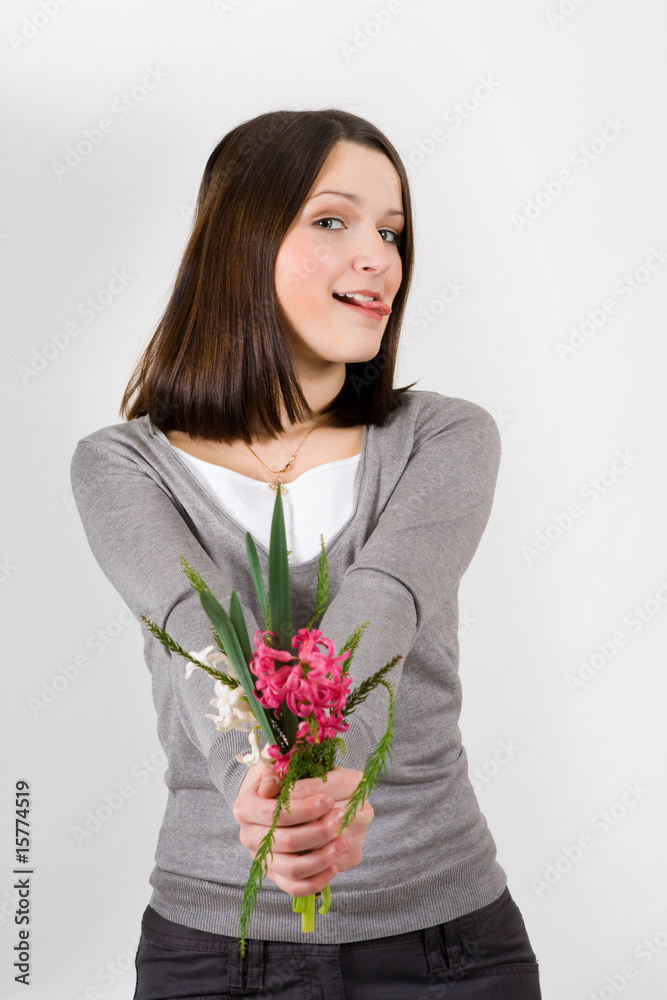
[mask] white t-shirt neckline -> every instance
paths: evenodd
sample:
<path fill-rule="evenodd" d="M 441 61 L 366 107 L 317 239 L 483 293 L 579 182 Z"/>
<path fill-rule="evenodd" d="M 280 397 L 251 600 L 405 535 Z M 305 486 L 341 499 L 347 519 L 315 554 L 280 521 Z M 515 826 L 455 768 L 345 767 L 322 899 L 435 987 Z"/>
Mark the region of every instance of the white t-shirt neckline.
<path fill-rule="evenodd" d="M 218 472 L 224 475 L 229 475 L 260 486 L 269 486 L 268 481 L 260 480 L 242 474 L 223 466 L 203 460 L 170 443 L 170 446 L 190 460 L 211 471 L 214 475 Z M 359 462 L 362 456 L 362 451 L 353 456 L 321 464 L 313 467 L 291 481 L 284 484 L 286 488 L 293 487 L 306 478 L 318 472 Z"/>

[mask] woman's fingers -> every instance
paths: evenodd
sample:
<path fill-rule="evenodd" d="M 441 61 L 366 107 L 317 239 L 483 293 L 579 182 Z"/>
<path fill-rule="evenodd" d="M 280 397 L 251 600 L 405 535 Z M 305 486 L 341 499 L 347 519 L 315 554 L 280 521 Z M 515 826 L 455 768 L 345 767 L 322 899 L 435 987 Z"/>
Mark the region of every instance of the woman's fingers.
<path fill-rule="evenodd" d="M 359 863 L 368 826 L 375 814 L 368 800 L 357 809 L 354 819 L 338 834 L 345 810 L 362 777 L 362 772 L 344 768 L 336 768 L 329 773 L 326 783 L 320 778 L 300 779 L 291 791 L 289 811 L 283 809 L 273 838 L 272 853 L 267 860 L 267 876 L 284 891 L 296 898 L 320 891 L 332 880 L 337 871 L 348 871 Z M 241 785 L 234 808 L 234 815 L 240 826 L 240 842 L 254 858 L 271 825 L 280 783 L 264 764 L 260 763 L 250 768 Z"/>
<path fill-rule="evenodd" d="M 269 865 L 267 876 L 281 889 L 289 895 L 295 898 L 306 896 L 319 892 L 332 881 L 337 872 L 336 868 L 328 868 L 321 873 L 304 880 L 297 881 L 281 876 L 272 870 Z"/>
<path fill-rule="evenodd" d="M 303 854 L 274 852 L 273 858 L 269 860 L 269 870 L 281 877 L 294 883 L 301 882 L 320 875 L 332 866 L 337 866 L 338 859 L 347 851 L 348 845 L 344 837 L 329 843 L 321 849 L 309 851 Z"/>
<path fill-rule="evenodd" d="M 296 853 L 319 849 L 335 839 L 341 824 L 347 802 L 337 802 L 335 808 L 321 812 L 319 807 L 312 812 L 308 812 L 303 822 L 297 822 L 300 812 L 296 805 L 292 807 L 288 815 L 289 823 L 277 826 L 273 838 L 273 851 L 281 853 Z M 350 844 L 363 843 L 368 826 L 375 814 L 372 807 L 367 800 L 362 807 L 358 809 L 352 822 L 345 827 L 341 834 Z M 242 845 L 252 852 L 256 851 L 268 831 L 270 823 L 262 823 L 256 814 L 241 822 L 240 838 Z M 310 800 L 302 800 L 305 809 L 310 809 Z"/>
<path fill-rule="evenodd" d="M 336 803 L 330 796 L 310 796 L 309 798 L 291 802 L 289 810 L 283 809 L 279 818 L 278 827 L 296 826 L 319 820 L 333 809 Z M 251 798 L 238 796 L 233 811 L 235 817 L 238 822 L 262 824 L 269 828 L 272 822 L 276 804 L 275 799 L 262 799 L 256 795 Z"/>
<path fill-rule="evenodd" d="M 273 853 L 297 854 L 301 852 L 316 850 L 324 847 L 335 838 L 343 815 L 342 810 L 336 809 L 328 811 L 326 815 L 318 820 L 300 825 L 277 827 L 273 837 Z M 269 829 L 261 824 L 243 823 L 241 827 L 240 837 L 242 845 L 252 852 L 256 851 Z"/>
<path fill-rule="evenodd" d="M 367 800 L 362 807 L 358 809 L 352 822 L 344 828 L 341 835 L 348 843 L 348 850 L 337 860 L 336 865 L 339 871 L 347 871 L 358 865 L 361 859 L 363 846 L 369 824 L 374 816 L 374 812 L 370 804 Z M 336 805 L 341 806 L 341 802 Z"/>
<path fill-rule="evenodd" d="M 340 767 L 336 767 L 328 773 L 326 782 L 321 778 L 305 778 L 297 781 L 291 794 L 291 799 L 295 800 L 312 795 L 323 794 L 331 795 L 337 801 L 350 799 L 363 777 L 363 773 L 357 770 Z"/>
<path fill-rule="evenodd" d="M 330 882 L 338 871 L 349 871 L 361 861 L 363 845 L 368 826 L 373 816 L 373 810 L 368 802 L 357 813 L 355 819 L 345 829 L 341 837 L 334 836 L 340 822 L 334 811 L 324 821 L 333 819 L 334 833 L 333 839 L 322 848 L 310 851 L 302 856 L 276 851 L 269 863 L 267 874 L 281 889 L 295 897 L 304 896 L 319 891 Z M 300 830 L 276 830 L 276 836 L 283 834 L 300 835 Z"/>
<path fill-rule="evenodd" d="M 260 769 L 266 770 L 266 765 L 260 763 L 250 768 L 242 783 L 233 808 L 233 815 L 242 827 L 245 823 L 271 825 L 276 804 L 275 798 L 268 798 L 259 794 L 260 787 L 271 789 L 273 783 L 266 784 Z M 290 796 L 290 808 L 281 810 L 279 826 L 293 826 L 317 820 L 334 808 L 335 802 L 333 796 L 326 792 L 306 797 L 302 794 Z M 278 786 L 273 794 L 277 795 Z"/>
<path fill-rule="evenodd" d="M 292 825 L 318 818 L 336 805 L 347 804 L 363 776 L 361 771 L 337 767 L 328 774 L 326 783 L 320 778 L 307 778 L 297 781 L 290 795 L 290 809 L 282 811 L 279 825 Z M 250 767 L 240 787 L 234 810 L 236 820 L 271 823 L 275 802 L 280 786 L 278 777 L 261 762 Z"/>

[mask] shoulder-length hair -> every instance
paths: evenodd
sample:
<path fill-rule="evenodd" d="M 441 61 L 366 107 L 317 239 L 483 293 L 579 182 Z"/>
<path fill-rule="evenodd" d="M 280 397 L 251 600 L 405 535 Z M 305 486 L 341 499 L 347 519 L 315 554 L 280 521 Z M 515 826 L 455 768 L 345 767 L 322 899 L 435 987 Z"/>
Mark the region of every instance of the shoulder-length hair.
<path fill-rule="evenodd" d="M 286 233 L 302 207 L 329 153 L 339 141 L 348 141 L 386 154 L 400 177 L 405 223 L 401 240 L 402 278 L 377 356 L 369 362 L 346 363 L 346 378 L 340 393 L 319 413 L 333 412 L 344 426 L 373 423 L 383 425 L 389 413 L 399 405 L 399 395 L 417 383 L 393 389 L 398 339 L 414 261 L 412 216 L 408 178 L 398 152 L 377 127 L 360 117 L 338 109 L 268 112 L 236 126 L 217 144 L 207 161 L 198 195 L 192 229 L 167 307 L 125 390 L 119 413 L 129 421 L 146 414 L 161 431 L 178 430 L 191 436 L 230 444 L 239 437 L 249 445 L 253 428 L 262 424 L 272 438 L 285 431 L 280 420 L 280 398 L 291 424 L 316 416 L 306 401 L 293 368 L 284 316 L 277 300 L 274 277 L 276 256 Z"/>

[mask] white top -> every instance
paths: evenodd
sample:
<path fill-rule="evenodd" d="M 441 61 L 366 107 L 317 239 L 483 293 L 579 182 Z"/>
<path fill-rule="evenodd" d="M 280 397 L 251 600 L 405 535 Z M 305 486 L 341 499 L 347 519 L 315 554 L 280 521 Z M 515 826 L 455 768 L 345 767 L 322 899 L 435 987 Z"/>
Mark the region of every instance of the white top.
<path fill-rule="evenodd" d="M 289 564 L 299 564 L 319 555 L 321 550 L 320 537 L 322 533 L 326 546 L 353 515 L 356 480 L 361 458 L 360 454 L 323 464 L 308 470 L 291 482 L 285 484 L 282 496 Z M 182 456 L 194 475 L 228 515 L 250 532 L 255 541 L 269 548 L 271 524 L 276 495 L 267 482 L 262 482 L 221 466 L 200 459 L 172 445 Z"/>

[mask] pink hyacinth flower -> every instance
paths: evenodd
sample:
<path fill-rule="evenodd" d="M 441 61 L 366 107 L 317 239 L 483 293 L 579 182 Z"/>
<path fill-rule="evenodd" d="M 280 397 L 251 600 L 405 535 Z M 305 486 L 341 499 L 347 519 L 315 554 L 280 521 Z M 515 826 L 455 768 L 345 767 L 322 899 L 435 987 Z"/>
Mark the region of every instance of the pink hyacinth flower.
<path fill-rule="evenodd" d="M 332 640 L 324 637 L 318 629 L 299 629 L 291 644 L 298 650 L 296 657 L 283 650 L 273 649 L 265 644 L 264 637 L 272 632 L 257 630 L 254 637 L 257 651 L 250 664 L 250 668 L 257 678 L 256 687 L 259 692 L 258 699 L 264 707 L 278 709 L 285 700 L 293 714 L 304 718 L 310 715 L 317 709 L 329 709 L 338 713 L 345 705 L 351 680 L 350 676 L 342 673 L 342 663 L 351 655 L 349 650 L 338 656 L 333 656 L 334 646 Z M 325 654 L 319 649 L 322 645 L 327 649 Z M 284 665 L 277 668 L 276 661 Z"/>
<path fill-rule="evenodd" d="M 280 749 L 276 744 L 265 747 L 265 752 L 274 759 L 274 772 L 280 777 L 284 777 L 287 773 L 291 756 L 297 747 L 293 747 L 284 754 L 282 754 Z"/>

